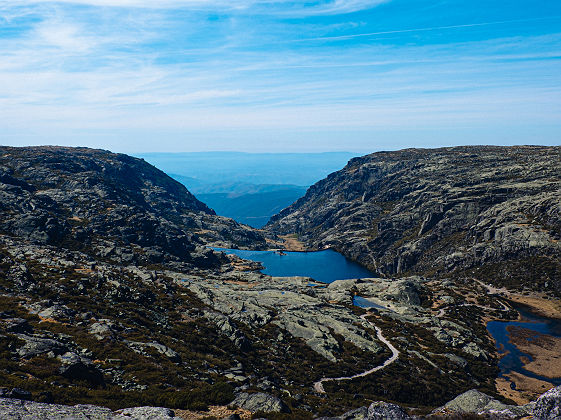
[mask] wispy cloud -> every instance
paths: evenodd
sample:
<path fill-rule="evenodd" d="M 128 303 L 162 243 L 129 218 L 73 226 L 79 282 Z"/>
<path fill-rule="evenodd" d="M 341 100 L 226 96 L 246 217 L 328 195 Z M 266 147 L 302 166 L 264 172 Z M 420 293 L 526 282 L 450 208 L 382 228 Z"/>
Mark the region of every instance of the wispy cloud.
<path fill-rule="evenodd" d="M 95 133 L 103 132 L 103 138 L 117 138 L 124 143 L 149 149 L 151 137 L 170 136 L 168 147 L 181 143 L 187 134 L 207 139 L 184 144 L 181 148 L 223 148 L 232 139 L 247 148 L 268 136 L 288 135 L 283 144 L 300 145 L 305 137 L 356 140 L 332 133 L 360 132 L 364 141 L 369 133 L 381 132 L 449 130 L 462 127 L 464 139 L 471 128 L 495 130 L 518 126 L 517 133 L 539 132 L 552 138 L 555 127 L 561 133 L 561 76 L 558 71 L 561 58 L 561 28 L 556 25 L 561 11 L 543 16 L 512 17 L 475 22 L 472 15 L 458 23 L 414 14 L 396 15 L 400 0 L 379 8 L 384 1 L 364 0 L 309 2 L 301 1 L 243 0 L 239 2 L 184 0 L 155 2 L 142 0 L 17 0 L 6 0 L 0 4 L 0 131 L 9 139 L 49 138 L 88 139 L 85 144 L 111 147 L 95 141 Z"/>
<path fill-rule="evenodd" d="M 285 15 L 318 15 L 345 14 L 369 9 L 392 0 L 327 0 L 312 2 L 304 0 L 239 0 L 235 1 L 225 0 L 160 0 L 156 1 L 150 0 L 4 0 L 3 8 L 18 7 L 26 7 L 47 4 L 59 4 L 82 5 L 98 7 L 131 8 L 158 9 L 183 9 L 233 11 L 248 11 L 252 13 L 281 13 Z"/>
<path fill-rule="evenodd" d="M 403 34 L 419 32 L 425 32 L 455 29 L 473 28 L 518 23 L 537 22 L 545 20 L 557 20 L 561 19 L 561 15 L 557 16 L 552 16 L 532 18 L 497 21 L 462 24 L 458 25 L 437 26 L 417 28 L 392 30 L 373 32 L 348 34 L 336 36 L 328 36 L 300 39 L 295 42 L 311 41 L 315 41 L 319 40 L 323 41 L 330 40 L 344 40 L 356 38 L 369 37 L 383 35 Z"/>

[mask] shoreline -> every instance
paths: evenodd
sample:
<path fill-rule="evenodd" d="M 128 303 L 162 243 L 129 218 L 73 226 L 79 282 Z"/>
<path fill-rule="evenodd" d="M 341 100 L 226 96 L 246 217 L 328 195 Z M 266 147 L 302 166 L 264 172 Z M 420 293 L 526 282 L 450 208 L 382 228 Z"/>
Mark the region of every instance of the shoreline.
<path fill-rule="evenodd" d="M 297 239 L 296 235 L 292 234 L 293 235 L 279 235 L 280 241 L 269 239 L 267 241 L 271 247 L 267 250 L 277 251 L 281 250 L 291 252 L 312 252 L 317 250 L 305 247 L 305 244 Z"/>
<path fill-rule="evenodd" d="M 504 298 L 508 301 L 528 307 L 529 311 L 530 312 L 543 317 L 556 319 L 557 320 L 561 320 L 561 299 L 555 298 L 548 298 L 537 296 L 528 296 L 514 293 L 510 293 Z"/>
<path fill-rule="evenodd" d="M 524 368 L 529 371 L 544 378 L 552 380 L 558 380 L 561 376 L 561 338 L 546 334 L 539 333 L 535 331 L 520 327 L 509 326 L 507 329 L 510 337 L 509 341 L 522 352 L 530 356 L 532 360 L 522 360 Z"/>
<path fill-rule="evenodd" d="M 511 371 L 495 379 L 495 387 L 498 393 L 504 397 L 510 399 L 518 404 L 523 404 L 532 400 L 538 395 L 555 386 L 550 382 L 534 379 L 519 372 Z M 550 372 L 556 371 L 552 379 L 557 378 L 557 365 L 561 364 L 561 358 L 555 358 L 556 352 L 546 346 L 543 339 L 538 343 L 528 340 L 524 340 L 520 334 L 509 334 L 509 341 L 522 352 L 532 355 L 532 361 L 526 361 L 522 360 L 524 368 L 545 378 L 549 377 Z M 556 298 L 546 298 L 542 295 L 530 296 L 508 291 L 503 289 L 500 297 L 505 300 L 516 310 L 516 305 L 522 305 L 531 313 L 541 317 L 557 320 L 561 320 L 561 300 Z M 482 320 L 486 326 L 489 321 L 506 321 L 502 319 L 486 317 Z M 524 322 L 524 317 L 517 309 L 518 315 L 517 322 Z M 561 339 L 547 335 L 557 344 L 561 343 Z M 497 347 L 497 342 L 489 331 L 489 335 Z M 497 348 L 497 355 L 500 360 L 501 354 Z M 510 388 L 512 383 L 516 389 Z"/>

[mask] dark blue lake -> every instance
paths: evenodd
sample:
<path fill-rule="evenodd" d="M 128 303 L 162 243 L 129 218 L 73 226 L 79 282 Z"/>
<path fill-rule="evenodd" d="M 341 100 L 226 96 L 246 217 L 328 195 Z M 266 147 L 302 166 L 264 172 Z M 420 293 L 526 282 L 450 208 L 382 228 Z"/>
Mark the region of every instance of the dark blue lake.
<path fill-rule="evenodd" d="M 261 271 L 265 274 L 278 277 L 290 276 L 303 276 L 310 277 L 319 282 L 326 283 L 330 283 L 336 280 L 362 278 L 376 277 L 373 273 L 360 265 L 350 260 L 333 250 L 326 250 L 314 252 L 286 252 L 285 255 L 280 255 L 274 251 L 253 251 L 232 249 L 214 248 L 215 250 L 222 251 L 228 254 L 234 254 L 245 259 L 261 262 L 265 268 Z"/>
<path fill-rule="evenodd" d="M 520 351 L 515 345 L 510 342 L 510 332 L 506 329 L 510 326 L 524 328 L 538 333 L 550 335 L 556 337 L 561 337 L 561 321 L 540 316 L 529 311 L 525 306 L 519 305 L 512 305 L 521 314 L 523 319 L 519 321 L 491 321 L 487 323 L 487 329 L 496 341 L 497 348 L 502 355 L 501 359 L 499 360 L 500 376 L 503 376 L 512 371 L 517 372 L 529 377 L 546 381 L 556 385 L 561 385 L 561 378 L 549 378 L 541 376 L 524 369 L 524 364 L 521 358 L 526 358 L 532 360 L 531 356 Z"/>

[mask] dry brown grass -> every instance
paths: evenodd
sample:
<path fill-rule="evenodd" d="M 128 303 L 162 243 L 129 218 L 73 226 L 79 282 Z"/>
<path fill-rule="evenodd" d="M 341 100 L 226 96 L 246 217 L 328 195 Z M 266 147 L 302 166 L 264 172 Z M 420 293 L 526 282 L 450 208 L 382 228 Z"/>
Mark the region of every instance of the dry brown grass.
<path fill-rule="evenodd" d="M 497 391 L 501 395 L 513 401 L 520 406 L 534 400 L 539 396 L 554 386 L 553 384 L 526 376 L 515 372 L 512 372 L 507 375 L 508 379 L 501 378 L 497 378 L 495 382 Z M 511 382 L 516 385 L 516 389 L 511 388 Z"/>
<path fill-rule="evenodd" d="M 561 338 L 554 337 L 549 335 L 541 334 L 534 331 L 519 327 L 507 327 L 510 334 L 510 341 L 523 352 L 531 356 L 532 360 L 527 362 L 524 367 L 529 371 L 548 378 L 556 378 L 561 377 Z"/>
<path fill-rule="evenodd" d="M 208 411 L 175 410 L 174 409 L 175 415 L 185 420 L 197 420 L 205 418 L 214 418 L 221 419 L 230 415 L 234 414 L 238 414 L 242 420 L 247 420 L 251 419 L 252 414 L 250 411 L 241 409 L 239 408 L 235 409 L 231 409 L 226 406 L 209 406 Z"/>
<path fill-rule="evenodd" d="M 282 235 L 284 236 L 279 236 L 280 238 L 284 240 L 284 241 L 283 245 L 286 250 L 291 251 L 296 251 L 301 252 L 306 251 L 308 250 L 303 243 L 298 240 L 294 235 Z"/>

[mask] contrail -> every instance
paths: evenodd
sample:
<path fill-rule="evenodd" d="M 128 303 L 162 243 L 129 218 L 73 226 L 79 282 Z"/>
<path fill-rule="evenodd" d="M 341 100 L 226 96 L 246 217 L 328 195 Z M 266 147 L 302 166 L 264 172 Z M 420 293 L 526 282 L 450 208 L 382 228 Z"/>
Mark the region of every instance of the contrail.
<path fill-rule="evenodd" d="M 428 31 L 474 27 L 497 25 L 512 23 L 528 22 L 552 19 L 560 18 L 561 16 L 551 16 L 547 17 L 534 18 L 511 20 L 477 23 L 443 26 L 419 28 L 398 30 L 374 32 L 368 33 L 353 34 L 337 36 L 331 36 L 312 38 L 308 38 L 294 41 L 298 42 L 328 40 L 340 40 L 379 35 L 393 34 Z"/>

